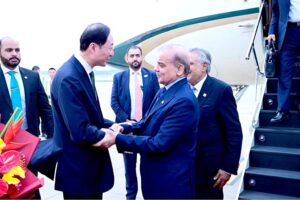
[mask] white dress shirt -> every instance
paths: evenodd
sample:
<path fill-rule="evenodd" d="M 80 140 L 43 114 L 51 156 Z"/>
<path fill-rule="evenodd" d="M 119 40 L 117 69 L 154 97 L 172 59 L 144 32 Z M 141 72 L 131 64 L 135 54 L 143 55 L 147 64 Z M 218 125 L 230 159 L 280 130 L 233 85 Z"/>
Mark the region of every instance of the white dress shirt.
<path fill-rule="evenodd" d="M 11 76 L 7 73 L 10 71 L 15 71 L 15 77 L 18 83 L 19 88 L 21 97 L 22 109 L 23 111 L 24 121 L 22 126 L 24 130 L 28 129 L 28 127 L 26 115 L 26 106 L 25 95 L 25 91 L 21 75 L 20 70 L 18 65 L 14 70 L 11 70 L 7 68 L 2 64 L 2 68 L 6 82 L 10 96 L 11 96 L 10 85 Z"/>
<path fill-rule="evenodd" d="M 207 74 L 205 77 L 194 86 L 192 86 L 196 89 L 194 90 L 193 91 L 196 97 L 198 97 L 204 83 L 207 78 Z"/>
<path fill-rule="evenodd" d="M 300 22 L 300 0 L 290 0 L 290 5 L 289 16 L 289 20 L 287 21 L 292 22 Z"/>
<path fill-rule="evenodd" d="M 74 56 L 80 63 L 84 68 L 90 80 L 90 81 L 92 85 L 92 81 L 89 74 L 93 71 L 91 66 L 85 61 L 79 53 L 75 53 Z"/>

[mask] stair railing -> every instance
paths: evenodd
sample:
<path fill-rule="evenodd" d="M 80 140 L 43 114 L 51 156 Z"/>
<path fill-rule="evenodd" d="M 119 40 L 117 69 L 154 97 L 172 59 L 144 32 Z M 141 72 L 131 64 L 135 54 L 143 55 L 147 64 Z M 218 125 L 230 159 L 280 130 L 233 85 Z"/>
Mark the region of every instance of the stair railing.
<path fill-rule="evenodd" d="M 258 15 L 254 29 L 249 46 L 247 52 L 245 59 L 248 60 L 250 59 L 250 55 L 252 51 L 254 56 L 256 67 L 256 71 L 257 73 L 255 87 L 256 92 L 255 93 L 255 97 L 254 97 L 256 102 L 261 101 L 262 101 L 263 94 L 261 97 L 261 92 L 262 94 L 265 93 L 260 90 L 265 89 L 266 80 L 264 80 L 265 75 L 261 70 L 259 64 L 258 59 L 255 48 L 254 42 L 257 35 L 258 29 L 261 23 L 262 18 L 262 14 L 264 10 L 265 7 L 268 6 L 265 0 L 262 0 L 262 3 L 261 3 Z M 261 107 L 257 108 L 255 112 L 256 112 L 254 116 L 255 116 L 252 122 L 252 128 L 253 128 L 257 127 L 259 123 L 258 118 L 260 108 Z M 259 102 L 258 105 L 261 105 L 261 102 Z"/>
<path fill-rule="evenodd" d="M 250 59 L 250 55 L 252 51 L 255 59 L 256 65 L 257 69 L 256 67 L 257 72 L 261 75 L 265 75 L 264 74 L 260 69 L 258 60 L 254 44 L 255 39 L 257 34 L 258 28 L 260 24 L 262 18 L 262 14 L 265 4 L 265 0 L 263 0 L 260 7 L 258 16 L 255 27 L 254 31 L 252 35 L 250 43 L 248 49 L 245 59 L 248 60 Z"/>

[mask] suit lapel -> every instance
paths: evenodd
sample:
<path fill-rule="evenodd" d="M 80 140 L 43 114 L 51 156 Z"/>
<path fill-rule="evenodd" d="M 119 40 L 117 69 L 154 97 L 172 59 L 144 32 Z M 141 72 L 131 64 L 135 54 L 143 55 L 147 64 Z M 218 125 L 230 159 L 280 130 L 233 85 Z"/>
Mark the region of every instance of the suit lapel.
<path fill-rule="evenodd" d="M 71 59 L 71 60 L 76 68 L 77 72 L 78 71 L 80 79 L 82 82 L 87 93 L 91 100 L 94 105 L 93 107 L 97 110 L 97 113 L 98 117 L 102 119 L 103 118 L 101 110 L 100 105 L 98 98 L 98 96 L 96 97 L 97 94 L 96 90 L 95 92 L 88 76 L 88 75 L 84 69 L 84 68 L 78 60 L 73 56 Z"/>
<path fill-rule="evenodd" d="M 207 76 L 207 78 L 203 84 L 203 85 L 200 92 L 198 96 L 198 101 L 201 109 L 201 106 L 205 103 L 208 98 L 209 93 L 210 95 L 211 86 L 210 88 L 211 82 L 211 77 L 209 76 Z"/>
<path fill-rule="evenodd" d="M 29 108 L 29 105 L 28 107 L 30 100 L 30 80 L 31 82 L 30 78 L 32 77 L 29 77 L 25 70 L 23 70 L 20 66 L 19 70 L 20 68 L 20 73 L 22 80 L 24 88 L 25 98 L 26 108 Z M 26 112 L 30 112 L 28 111 L 26 110 Z"/>
<path fill-rule="evenodd" d="M 151 106 L 150 106 L 149 110 L 146 115 L 145 120 L 145 121 L 153 115 L 156 111 L 160 110 L 164 107 L 176 96 L 176 92 L 178 91 L 178 87 L 179 89 L 183 84 L 187 84 L 187 80 L 186 78 L 184 79 L 179 81 L 174 85 L 166 91 L 162 98 L 157 100 L 159 93 L 158 91 L 156 95 L 156 96 L 153 101 Z"/>
<path fill-rule="evenodd" d="M 12 111 L 13 107 L 12 109 L 12 103 L 10 97 L 7 84 L 6 85 L 6 81 L 4 75 L 4 74 L 1 67 L 0 68 L 0 91 L 3 95 L 4 99 L 5 102 L 6 100 L 6 102 L 10 107 Z"/>
<path fill-rule="evenodd" d="M 150 106 L 149 112 L 150 113 L 146 115 L 145 121 L 147 121 L 147 119 L 151 117 L 154 113 L 167 105 L 175 96 L 175 95 L 174 91 L 166 91 L 166 92 L 163 97 L 164 98 L 158 99 L 156 99 L 160 97 L 155 98 L 152 103 L 153 104 L 151 108 Z"/>
<path fill-rule="evenodd" d="M 131 109 L 131 103 L 130 98 L 131 100 L 130 93 L 130 88 L 129 90 L 130 84 L 130 70 L 128 69 L 124 74 L 124 78 L 122 80 L 122 86 L 120 86 L 124 88 L 124 94 L 128 97 L 125 99 L 129 99 L 129 101 L 127 101 L 127 102 L 129 106 L 129 113 Z"/>
<path fill-rule="evenodd" d="M 147 96 L 148 92 L 149 83 L 148 79 L 149 81 L 149 75 L 145 69 L 143 67 L 141 71 L 142 72 L 141 76 L 142 74 L 143 89 L 142 88 L 143 93 L 143 106 L 145 102 L 145 101 L 148 97 L 147 98 L 148 94 Z"/>

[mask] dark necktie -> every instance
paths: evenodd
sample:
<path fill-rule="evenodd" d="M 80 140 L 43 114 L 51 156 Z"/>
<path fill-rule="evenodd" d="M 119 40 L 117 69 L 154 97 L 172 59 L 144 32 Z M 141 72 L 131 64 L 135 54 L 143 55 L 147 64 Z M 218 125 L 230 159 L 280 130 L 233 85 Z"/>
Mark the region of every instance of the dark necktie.
<path fill-rule="evenodd" d="M 158 93 L 156 101 L 157 102 L 161 100 L 166 91 L 166 88 L 165 87 L 161 88 L 158 92 Z"/>
<path fill-rule="evenodd" d="M 164 87 L 162 88 L 161 88 L 159 96 L 159 98 L 163 98 L 162 97 L 165 93 L 166 92 L 166 88 Z"/>
<path fill-rule="evenodd" d="M 91 81 L 94 91 L 96 91 L 95 85 L 95 81 L 94 72 L 93 71 L 89 73 L 89 74 Z"/>

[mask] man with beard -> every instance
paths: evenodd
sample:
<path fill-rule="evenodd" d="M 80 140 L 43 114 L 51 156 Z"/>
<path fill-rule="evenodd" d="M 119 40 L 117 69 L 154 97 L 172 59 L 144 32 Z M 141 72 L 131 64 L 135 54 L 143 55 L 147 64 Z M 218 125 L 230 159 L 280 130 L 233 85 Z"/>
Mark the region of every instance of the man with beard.
<path fill-rule="evenodd" d="M 144 115 L 147 111 L 156 93 L 159 89 L 158 81 L 155 73 L 147 69 L 142 67 L 142 49 L 137 46 L 131 46 L 127 51 L 125 58 L 130 68 L 129 69 L 119 73 L 114 76 L 113 83 L 111 99 L 111 106 L 116 115 L 116 123 L 134 121 L 139 121 Z M 137 154 L 130 152 L 125 152 L 123 155 L 125 167 L 126 187 L 127 192 L 126 197 L 128 199 L 135 199 L 137 194 L 138 188 L 136 172 L 136 166 Z"/>
<path fill-rule="evenodd" d="M 1 60 L 0 75 L 0 105 L 1 123 L 7 123 L 14 110 L 18 107 L 23 111 L 24 121 L 21 128 L 36 136 L 39 136 L 39 118 L 40 116 L 45 123 L 46 134 L 52 137 L 53 133 L 53 121 L 51 108 L 49 104 L 48 99 L 43 87 L 38 73 L 32 71 L 21 67 L 19 65 L 21 59 L 19 43 L 15 40 L 9 37 L 5 37 L 0 40 L 0 56 Z M 35 198 L 40 198 L 37 191 Z"/>
<path fill-rule="evenodd" d="M 45 92 L 40 79 L 39 74 L 27 69 L 20 67 L 19 65 L 21 58 L 19 44 L 16 40 L 6 37 L 0 40 L 0 55 L 1 59 L 0 76 L 0 105 L 1 123 L 6 123 L 12 114 L 16 107 L 18 107 L 23 111 L 24 121 L 21 127 L 36 136 L 38 136 L 39 130 L 39 121 L 38 123 L 39 115 L 46 123 L 46 134 L 52 136 L 53 134 L 53 121 L 51 109 Z M 11 89 L 16 89 L 18 94 L 14 96 L 15 94 L 11 92 Z M 17 86 L 13 85 L 17 80 Z"/>

